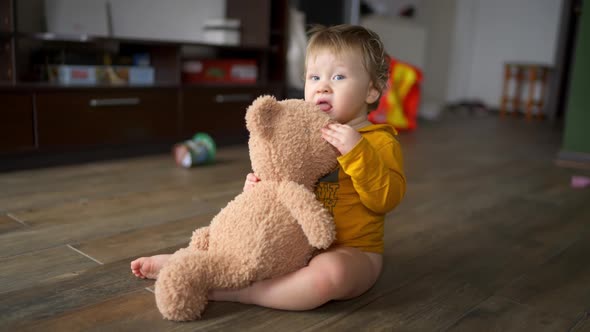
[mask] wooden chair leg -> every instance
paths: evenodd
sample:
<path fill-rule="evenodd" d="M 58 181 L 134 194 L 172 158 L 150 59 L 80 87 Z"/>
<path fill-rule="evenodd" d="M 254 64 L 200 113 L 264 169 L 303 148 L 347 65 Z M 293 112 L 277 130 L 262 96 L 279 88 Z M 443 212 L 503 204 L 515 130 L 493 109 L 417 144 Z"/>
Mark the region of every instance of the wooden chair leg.
<path fill-rule="evenodd" d="M 518 116 L 518 112 L 521 108 L 521 98 L 523 79 L 524 81 L 523 73 L 524 75 L 523 70 L 521 66 L 515 66 L 516 70 L 515 77 L 515 93 L 512 100 L 513 108 L 513 116 Z"/>
<path fill-rule="evenodd" d="M 526 119 L 531 121 L 532 117 L 532 112 L 535 102 L 535 90 L 537 78 L 537 66 L 531 66 L 527 68 L 528 73 L 528 94 L 526 104 Z"/>
<path fill-rule="evenodd" d="M 505 116 L 507 112 L 507 108 L 509 100 L 509 86 L 512 75 L 511 73 L 512 69 L 511 65 L 507 64 L 504 64 L 504 77 L 501 103 L 500 114 L 501 117 Z"/>

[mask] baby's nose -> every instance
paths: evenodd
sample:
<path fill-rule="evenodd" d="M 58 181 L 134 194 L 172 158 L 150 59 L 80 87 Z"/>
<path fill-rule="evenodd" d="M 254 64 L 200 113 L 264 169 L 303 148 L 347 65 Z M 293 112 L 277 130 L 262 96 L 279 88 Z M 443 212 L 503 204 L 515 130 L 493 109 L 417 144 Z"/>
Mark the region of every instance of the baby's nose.
<path fill-rule="evenodd" d="M 324 93 L 330 92 L 331 90 L 329 84 L 325 83 L 320 83 L 317 88 L 317 92 Z"/>

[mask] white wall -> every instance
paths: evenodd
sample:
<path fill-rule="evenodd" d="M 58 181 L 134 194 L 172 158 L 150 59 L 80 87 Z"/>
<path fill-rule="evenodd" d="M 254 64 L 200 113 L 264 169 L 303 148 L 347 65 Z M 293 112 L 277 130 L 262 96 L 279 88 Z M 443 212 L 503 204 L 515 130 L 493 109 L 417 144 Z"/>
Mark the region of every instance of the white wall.
<path fill-rule="evenodd" d="M 471 67 L 473 60 L 474 49 L 472 45 L 475 37 L 475 27 L 477 24 L 475 14 L 477 6 L 477 2 L 473 0 L 456 0 L 456 7 L 455 20 L 453 23 L 453 31 L 451 41 L 451 46 L 449 66 L 449 71 L 447 79 L 448 84 L 446 100 L 452 102 L 467 98 L 469 94 L 468 90 L 469 86 Z"/>
<path fill-rule="evenodd" d="M 449 75 L 449 70 L 452 52 L 452 41 L 454 30 L 453 28 L 456 16 L 456 0 L 424 0 L 418 3 L 420 6 L 417 12 L 417 23 L 424 27 L 428 35 L 426 46 L 425 59 L 423 70 L 424 77 L 423 86 L 423 93 L 424 99 L 437 104 L 442 104 L 446 100 Z"/>
<path fill-rule="evenodd" d="M 360 20 L 361 24 L 379 34 L 387 53 L 396 59 L 402 61 L 407 62 L 422 69 L 425 65 L 427 36 L 425 28 L 421 25 L 412 20 L 397 17 L 376 15 L 369 15 Z"/>
<path fill-rule="evenodd" d="M 373 22 L 366 25 L 374 29 L 379 33 L 390 53 L 397 58 L 415 65 L 421 69 L 423 74 L 421 106 L 419 112 L 422 117 L 436 117 L 447 98 L 449 83 L 450 70 L 453 52 L 453 38 L 455 31 L 454 27 L 456 19 L 457 5 L 457 0 L 372 0 L 368 1 L 381 16 L 380 20 L 387 22 L 376 26 Z M 416 7 L 415 17 L 411 19 L 398 17 L 399 11 L 410 4 Z M 375 21 L 374 17 L 371 21 Z"/>
<path fill-rule="evenodd" d="M 465 98 L 480 99 L 490 106 L 498 107 L 501 95 L 503 74 L 503 64 L 508 61 L 523 62 L 556 63 L 554 58 L 562 0 L 457 0 L 457 18 L 455 22 L 451 66 L 447 99 L 453 101 Z"/>

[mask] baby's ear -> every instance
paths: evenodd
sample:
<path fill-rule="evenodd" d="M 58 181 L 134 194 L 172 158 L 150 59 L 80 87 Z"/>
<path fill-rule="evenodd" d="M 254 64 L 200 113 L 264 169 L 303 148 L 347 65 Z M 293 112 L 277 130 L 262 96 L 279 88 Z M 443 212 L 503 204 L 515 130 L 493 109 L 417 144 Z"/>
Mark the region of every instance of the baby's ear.
<path fill-rule="evenodd" d="M 371 83 L 371 86 L 366 98 L 365 102 L 368 104 L 372 104 L 378 101 L 378 100 L 380 96 L 381 95 L 379 90 L 374 87 L 373 83 Z"/>
<path fill-rule="evenodd" d="M 264 95 L 256 99 L 248 109 L 246 113 L 246 126 L 249 132 L 256 132 L 266 138 L 272 136 L 273 125 L 273 121 L 277 112 L 280 110 L 280 105 L 274 96 Z"/>

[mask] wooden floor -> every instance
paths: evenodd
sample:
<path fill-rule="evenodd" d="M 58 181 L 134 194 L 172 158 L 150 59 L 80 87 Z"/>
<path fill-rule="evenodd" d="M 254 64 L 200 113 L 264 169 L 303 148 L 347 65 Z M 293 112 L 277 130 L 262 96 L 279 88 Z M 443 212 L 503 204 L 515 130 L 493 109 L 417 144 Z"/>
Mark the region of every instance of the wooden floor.
<path fill-rule="evenodd" d="M 590 331 L 590 189 L 572 189 L 569 185 L 571 175 L 583 173 L 554 166 L 553 160 L 560 147 L 561 134 L 545 122 L 527 122 L 522 119 L 499 119 L 493 116 L 453 115 L 434 123 L 423 124 L 416 132 L 402 134 L 408 180 L 408 192 L 401 206 L 387 218 L 386 235 L 385 270 L 375 287 L 355 300 L 330 303 L 310 312 L 286 312 L 233 303 L 211 303 L 202 320 L 188 323 L 176 323 L 163 320 L 156 309 L 150 281 L 136 279 L 129 271 L 129 262 L 136 256 L 172 251 L 186 245 L 193 229 L 208 224 L 212 216 L 240 191 L 249 166 L 246 146 L 221 149 L 216 165 L 185 170 L 176 168 L 168 155 L 0 174 L 0 330 L 63 331 L 87 330 L 188 331 L 206 330 L 305 331 L 382 330 L 413 331 Z"/>

